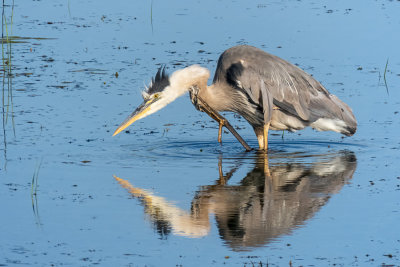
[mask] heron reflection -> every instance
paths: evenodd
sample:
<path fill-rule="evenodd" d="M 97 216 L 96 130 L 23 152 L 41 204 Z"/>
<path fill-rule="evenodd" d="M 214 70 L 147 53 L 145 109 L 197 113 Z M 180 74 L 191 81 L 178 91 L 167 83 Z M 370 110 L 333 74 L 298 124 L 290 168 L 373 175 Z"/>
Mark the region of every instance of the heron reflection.
<path fill-rule="evenodd" d="M 342 187 L 351 179 L 356 169 L 356 157 L 351 151 L 342 151 L 337 153 L 314 156 L 307 155 L 301 156 L 294 154 L 285 156 L 286 162 L 290 156 L 293 160 L 289 163 L 281 163 L 271 154 L 269 160 L 274 163 L 269 164 L 265 154 L 257 156 L 254 161 L 254 167 L 239 183 L 230 185 L 229 180 L 240 166 L 240 162 L 224 175 L 221 164 L 219 164 L 219 177 L 213 185 L 201 186 L 193 198 L 190 211 L 183 210 L 165 198 L 157 196 L 149 191 L 135 187 L 127 181 L 115 176 L 116 180 L 144 205 L 146 213 L 154 224 L 159 233 L 164 236 L 171 233 L 188 237 L 197 238 L 207 235 L 210 230 L 210 215 L 214 216 L 221 237 L 233 250 L 242 250 L 265 245 L 280 236 L 289 234 L 296 228 L 302 225 L 324 206 L 332 195 L 339 192 Z"/>

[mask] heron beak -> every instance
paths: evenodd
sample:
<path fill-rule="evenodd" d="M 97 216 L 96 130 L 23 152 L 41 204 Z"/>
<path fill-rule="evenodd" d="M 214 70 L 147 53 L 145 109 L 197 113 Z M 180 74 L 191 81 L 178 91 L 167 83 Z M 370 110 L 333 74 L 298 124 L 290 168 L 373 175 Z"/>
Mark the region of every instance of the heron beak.
<path fill-rule="evenodd" d="M 153 113 L 151 108 L 155 102 L 156 103 L 159 99 L 160 98 L 154 98 L 147 101 L 143 102 L 140 106 L 136 108 L 136 110 L 125 119 L 119 126 L 113 134 L 113 137 L 122 131 L 134 122 L 149 115 L 149 114 Z"/>

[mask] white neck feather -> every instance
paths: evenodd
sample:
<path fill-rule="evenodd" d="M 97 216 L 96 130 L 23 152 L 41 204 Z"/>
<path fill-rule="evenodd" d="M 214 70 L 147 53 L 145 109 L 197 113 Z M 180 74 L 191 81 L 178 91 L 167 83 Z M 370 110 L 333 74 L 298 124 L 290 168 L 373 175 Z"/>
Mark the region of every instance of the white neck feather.
<path fill-rule="evenodd" d="M 175 71 L 169 78 L 170 82 L 170 86 L 164 90 L 164 96 L 168 99 L 168 103 L 173 101 L 180 96 L 181 96 L 189 90 L 191 86 L 195 85 L 202 86 L 200 85 L 206 86 L 210 74 L 209 70 L 198 65 L 191 65 L 189 67 Z"/>

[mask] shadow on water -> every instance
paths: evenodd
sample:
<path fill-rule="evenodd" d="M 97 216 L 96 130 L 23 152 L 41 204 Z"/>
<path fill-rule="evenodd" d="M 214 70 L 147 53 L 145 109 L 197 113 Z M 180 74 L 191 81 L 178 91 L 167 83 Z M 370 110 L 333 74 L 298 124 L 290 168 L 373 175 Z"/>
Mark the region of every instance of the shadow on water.
<path fill-rule="evenodd" d="M 183 210 L 166 199 L 158 196 L 147 190 L 135 187 L 127 181 L 115 176 L 113 177 L 136 198 L 140 200 L 141 204 L 145 207 L 145 212 L 153 223 L 160 235 L 165 236 L 171 234 L 194 238 L 202 237 L 208 235 L 210 231 L 210 216 L 214 215 L 220 236 L 229 247 L 234 250 L 250 250 L 255 247 L 264 246 L 282 236 L 287 235 L 300 226 L 305 224 L 325 205 L 332 195 L 338 193 L 341 189 L 352 177 L 356 169 L 357 163 L 355 154 L 347 150 L 323 154 L 287 153 L 271 153 L 269 157 L 261 153 L 254 153 L 252 160 L 253 169 L 249 172 L 236 184 L 230 184 L 229 180 L 246 160 L 237 158 L 234 167 L 224 175 L 222 168 L 222 157 L 219 161 L 219 170 L 214 184 L 201 186 L 195 193 L 191 203 L 190 211 Z"/>

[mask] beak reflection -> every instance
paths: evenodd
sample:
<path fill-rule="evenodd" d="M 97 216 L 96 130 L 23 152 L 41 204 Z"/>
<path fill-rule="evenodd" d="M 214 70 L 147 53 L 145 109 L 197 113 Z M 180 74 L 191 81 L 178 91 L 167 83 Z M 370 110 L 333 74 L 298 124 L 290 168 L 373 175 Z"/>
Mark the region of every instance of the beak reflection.
<path fill-rule="evenodd" d="M 125 129 L 134 122 L 149 115 L 152 106 L 158 99 L 159 98 L 154 98 L 144 102 L 122 122 L 113 134 L 113 136 L 117 135 L 118 134 Z"/>
<path fill-rule="evenodd" d="M 114 175 L 114 179 L 133 196 L 140 199 L 145 208 L 145 213 L 149 215 L 152 221 L 155 221 L 158 229 L 160 233 L 168 232 L 164 227 L 172 226 L 174 234 L 188 237 L 197 238 L 205 236 L 209 233 L 210 227 L 208 217 L 203 220 L 184 210 L 183 210 L 171 203 L 165 198 L 157 196 L 146 190 L 134 186 L 127 181 Z M 160 223 L 161 221 L 167 223 Z"/>

